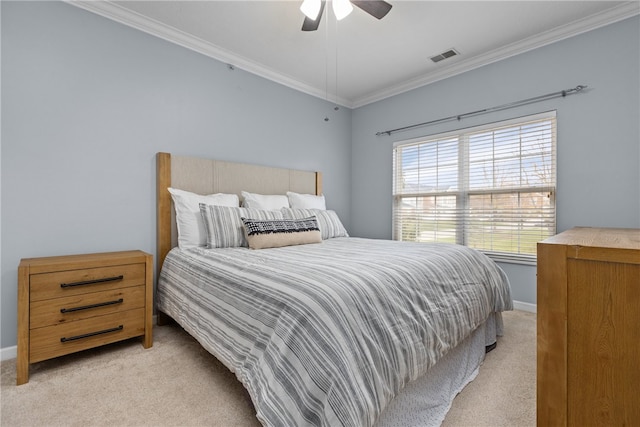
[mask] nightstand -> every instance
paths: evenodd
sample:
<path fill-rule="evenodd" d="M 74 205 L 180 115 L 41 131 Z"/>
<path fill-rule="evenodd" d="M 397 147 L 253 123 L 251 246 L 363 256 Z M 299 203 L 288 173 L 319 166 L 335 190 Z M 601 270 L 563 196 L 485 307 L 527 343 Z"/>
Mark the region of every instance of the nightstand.
<path fill-rule="evenodd" d="M 30 364 L 87 349 L 143 335 L 143 348 L 152 347 L 153 275 L 153 256 L 139 250 L 129 251 L 49 257 L 22 259 L 18 268 L 18 316 L 17 385 L 28 382 Z"/>

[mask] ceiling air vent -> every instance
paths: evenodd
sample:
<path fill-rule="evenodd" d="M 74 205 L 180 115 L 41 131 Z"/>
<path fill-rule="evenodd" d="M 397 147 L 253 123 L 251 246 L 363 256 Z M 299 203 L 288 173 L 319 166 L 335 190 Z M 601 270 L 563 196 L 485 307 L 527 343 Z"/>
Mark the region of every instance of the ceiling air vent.
<path fill-rule="evenodd" d="M 453 48 L 442 53 L 432 57 L 430 59 L 435 63 L 439 62 L 445 59 L 458 55 L 458 53 Z"/>

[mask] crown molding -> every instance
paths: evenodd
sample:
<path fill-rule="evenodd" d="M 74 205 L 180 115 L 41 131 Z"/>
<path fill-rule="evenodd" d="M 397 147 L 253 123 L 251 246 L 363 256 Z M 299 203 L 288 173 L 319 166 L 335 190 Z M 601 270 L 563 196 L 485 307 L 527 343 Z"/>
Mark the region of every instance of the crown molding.
<path fill-rule="evenodd" d="M 194 51 L 222 62 L 293 89 L 337 104 L 344 107 L 353 108 L 352 103 L 346 99 L 333 96 L 329 100 L 325 91 L 314 87 L 282 73 L 274 70 L 195 36 L 138 13 L 106 0 L 62 0 L 66 3 L 83 9 L 130 27 Z"/>
<path fill-rule="evenodd" d="M 486 65 L 578 35 L 634 16 L 640 14 L 640 1 L 629 1 L 605 12 L 593 15 L 536 35 L 472 58 L 462 60 L 401 84 L 389 87 L 353 101 L 353 109 L 436 82 Z"/>
<path fill-rule="evenodd" d="M 350 100 L 339 97 L 330 101 L 348 108 L 357 108 L 459 74 L 589 31 L 611 24 L 636 15 L 640 14 L 640 2 L 636 0 L 627 2 L 601 13 L 571 23 L 475 57 L 459 61 L 398 85 L 391 86 L 354 100 Z M 170 26 L 137 13 L 109 1 L 75 0 L 62 0 L 67 3 L 152 35 L 267 79 L 312 96 L 327 100 L 327 93 L 323 90 L 319 89 L 206 41 Z"/>

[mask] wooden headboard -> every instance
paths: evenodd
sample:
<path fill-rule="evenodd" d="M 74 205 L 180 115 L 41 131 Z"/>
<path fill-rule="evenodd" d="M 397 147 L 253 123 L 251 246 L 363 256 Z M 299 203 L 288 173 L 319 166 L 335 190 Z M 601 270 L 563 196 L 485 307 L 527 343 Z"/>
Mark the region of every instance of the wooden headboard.
<path fill-rule="evenodd" d="M 320 172 L 312 172 L 270 167 L 200 158 L 178 156 L 167 153 L 159 152 L 156 157 L 157 171 L 156 189 L 157 193 L 157 259 L 158 274 L 168 252 L 177 245 L 177 230 L 171 196 L 167 189 L 169 187 L 176 188 L 200 194 L 229 193 L 238 195 L 242 201 L 240 193 L 244 191 L 263 194 L 284 194 L 288 191 L 307 194 L 322 194 L 322 177 Z"/>

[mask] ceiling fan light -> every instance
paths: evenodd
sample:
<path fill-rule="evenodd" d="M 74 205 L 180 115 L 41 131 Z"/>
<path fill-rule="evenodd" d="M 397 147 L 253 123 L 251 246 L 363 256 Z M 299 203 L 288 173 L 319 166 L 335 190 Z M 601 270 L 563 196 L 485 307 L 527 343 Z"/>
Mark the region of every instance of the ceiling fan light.
<path fill-rule="evenodd" d="M 316 20 L 319 14 L 321 6 L 321 0 L 304 0 L 301 6 L 300 5 L 300 9 L 304 14 L 306 16 L 312 20 Z"/>
<path fill-rule="evenodd" d="M 350 0 L 333 0 L 332 2 L 334 14 L 337 20 L 341 20 L 350 14 L 353 9 Z"/>

